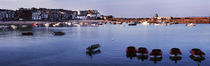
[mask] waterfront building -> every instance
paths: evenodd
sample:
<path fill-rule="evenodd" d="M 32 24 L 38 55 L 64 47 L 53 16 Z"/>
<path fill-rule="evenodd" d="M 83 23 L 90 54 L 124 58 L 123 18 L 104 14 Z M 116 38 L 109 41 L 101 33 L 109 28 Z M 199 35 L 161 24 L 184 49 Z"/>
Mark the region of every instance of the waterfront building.
<path fill-rule="evenodd" d="M 97 10 L 87 10 L 75 11 L 69 10 L 59 9 L 55 9 L 39 8 L 19 8 L 19 9 L 15 11 L 11 10 L 5 10 L 1 9 L 0 12 L 0 18 L 1 22 L 3 20 L 19 20 L 28 21 L 32 20 L 39 21 L 59 21 L 76 20 L 88 20 L 86 19 L 91 20 L 100 19 L 102 18 L 100 14 Z"/>
<path fill-rule="evenodd" d="M 11 20 L 15 20 L 15 11 L 12 10 L 0 9 L 0 20 L 5 21 Z"/>

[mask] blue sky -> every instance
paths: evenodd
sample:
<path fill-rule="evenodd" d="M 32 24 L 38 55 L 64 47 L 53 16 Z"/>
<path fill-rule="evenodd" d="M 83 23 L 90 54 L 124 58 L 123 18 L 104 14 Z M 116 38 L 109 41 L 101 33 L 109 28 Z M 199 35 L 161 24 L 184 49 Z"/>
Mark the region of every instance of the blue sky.
<path fill-rule="evenodd" d="M 21 7 L 32 8 L 30 7 L 35 7 L 40 8 L 38 7 L 53 8 L 60 8 L 72 10 L 78 10 L 95 9 L 99 10 L 102 14 L 108 15 L 112 15 L 116 17 L 151 17 L 156 13 L 157 13 L 161 16 L 180 16 L 178 17 L 187 16 L 210 16 L 210 0 L 0 0 L 0 8 L 7 9 L 16 9 Z"/>

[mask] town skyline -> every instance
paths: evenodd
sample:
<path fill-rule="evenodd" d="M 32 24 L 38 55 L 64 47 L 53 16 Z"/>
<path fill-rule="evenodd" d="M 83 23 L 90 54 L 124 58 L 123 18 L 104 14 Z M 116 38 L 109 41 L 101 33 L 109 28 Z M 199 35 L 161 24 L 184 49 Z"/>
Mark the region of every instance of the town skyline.
<path fill-rule="evenodd" d="M 208 0 L 199 1 L 197 0 L 181 0 L 171 1 L 163 0 L 159 1 L 153 0 L 118 0 L 114 1 L 110 0 L 87 0 L 89 1 L 83 0 L 35 0 L 37 1 L 33 0 L 28 1 L 26 0 L 0 0 L 0 4 L 1 4 L 0 8 L 3 9 L 11 9 L 26 8 L 30 8 L 34 7 L 39 8 L 50 8 L 57 9 L 76 10 L 96 10 L 100 11 L 101 14 L 108 15 L 112 15 L 116 17 L 122 17 L 129 18 L 127 17 L 134 18 L 138 18 L 153 17 L 154 14 L 157 13 L 161 16 L 183 17 L 205 16 L 210 16 L 210 9 L 208 9 L 208 6 L 210 6 L 210 1 Z"/>

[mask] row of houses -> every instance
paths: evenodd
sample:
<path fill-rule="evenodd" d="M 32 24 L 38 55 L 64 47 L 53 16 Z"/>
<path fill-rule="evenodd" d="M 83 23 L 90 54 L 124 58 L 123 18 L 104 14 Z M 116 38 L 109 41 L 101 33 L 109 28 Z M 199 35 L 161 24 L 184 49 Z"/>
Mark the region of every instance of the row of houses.
<path fill-rule="evenodd" d="M 29 20 L 40 21 L 58 21 L 75 20 L 92 20 L 101 19 L 102 17 L 98 11 L 96 10 L 83 10 L 75 11 L 69 10 L 59 9 L 55 9 L 39 8 L 20 8 L 16 10 L 14 10 L 0 9 L 0 21 L 5 21 L 18 20 L 31 21 Z"/>

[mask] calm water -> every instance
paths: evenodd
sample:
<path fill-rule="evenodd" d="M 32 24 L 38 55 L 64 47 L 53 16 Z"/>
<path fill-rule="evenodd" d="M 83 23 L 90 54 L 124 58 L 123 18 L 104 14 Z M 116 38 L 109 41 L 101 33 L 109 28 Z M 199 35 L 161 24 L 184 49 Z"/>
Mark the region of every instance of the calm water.
<path fill-rule="evenodd" d="M 62 27 L 44 28 L 46 27 L 38 28 L 34 28 L 32 31 L 36 34 L 33 36 L 21 36 L 21 31 L 17 30 L 13 31 L 0 31 L 0 65 L 3 66 L 105 66 L 109 65 L 114 66 L 125 66 L 129 65 L 136 66 L 178 66 L 210 66 L 210 29 L 210 24 L 197 24 L 196 27 L 187 27 L 183 24 L 179 24 L 168 26 L 152 26 L 154 25 L 147 26 L 143 26 L 139 24 L 136 26 L 127 26 L 126 24 L 120 25 L 105 24 L 97 27 Z M 150 58 L 143 60 L 145 61 L 139 60 L 136 56 L 131 59 L 126 57 L 126 53 L 125 51 L 128 46 L 135 46 L 136 48 L 141 47 L 146 47 L 150 53 L 152 49 L 162 49 L 163 53 L 163 57 L 161 61 L 155 64 L 154 62 L 149 60 Z M 206 53 L 205 60 L 200 63 L 192 60 L 189 56 L 190 56 L 189 50 L 193 48 L 199 48 Z M 175 47 L 180 48 L 182 52 L 182 59 L 175 64 L 175 62 L 170 60 L 169 50 Z M 100 49 L 102 51 L 90 56 L 86 53 L 86 48 L 91 45 L 98 43 L 102 44 Z M 63 36 L 54 36 L 51 31 L 62 31 L 67 34 Z"/>

